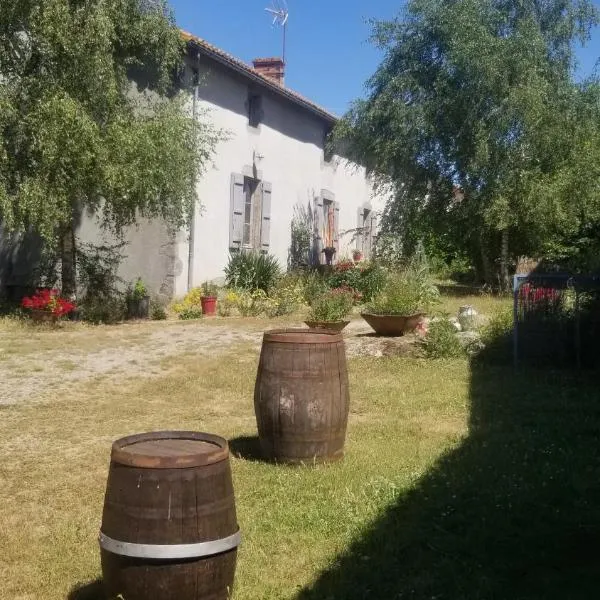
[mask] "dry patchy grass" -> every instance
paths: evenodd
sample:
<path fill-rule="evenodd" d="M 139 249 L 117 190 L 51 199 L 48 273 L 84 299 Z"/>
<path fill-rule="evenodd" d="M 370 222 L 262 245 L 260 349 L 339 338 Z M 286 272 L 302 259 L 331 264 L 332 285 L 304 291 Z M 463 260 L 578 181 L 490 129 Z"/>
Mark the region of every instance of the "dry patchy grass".
<path fill-rule="evenodd" d="M 231 439 L 256 433 L 252 399 L 258 352 L 251 346 L 240 346 L 229 356 L 218 358 L 187 357 L 173 362 L 171 373 L 151 381 L 136 379 L 117 385 L 101 380 L 74 385 L 67 393 L 47 391 L 43 402 L 10 406 L 0 410 L 0 452 L 5 458 L 0 467 L 0 502 L 3 518 L 0 524 L 0 599 L 28 599 L 63 600 L 76 584 L 93 580 L 100 575 L 97 542 L 111 441 L 121 436 L 139 431 L 171 428 L 211 431 Z M 235 600 L 292 599 L 300 587 L 308 584 L 389 504 L 411 488 L 442 452 L 457 445 L 466 433 L 468 365 L 464 362 L 430 363 L 398 359 L 380 360 L 365 358 L 350 361 L 352 400 L 346 459 L 339 465 L 293 469 L 240 458 L 232 458 L 239 520 L 245 538 L 239 554 Z"/>

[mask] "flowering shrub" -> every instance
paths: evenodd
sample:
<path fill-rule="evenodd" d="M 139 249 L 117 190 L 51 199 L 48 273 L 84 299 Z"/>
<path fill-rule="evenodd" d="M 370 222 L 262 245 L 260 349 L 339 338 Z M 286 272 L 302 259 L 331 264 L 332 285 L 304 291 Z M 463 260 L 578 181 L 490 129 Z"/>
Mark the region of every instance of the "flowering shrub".
<path fill-rule="evenodd" d="M 354 298 L 353 291 L 346 288 L 338 288 L 330 291 L 317 298 L 313 304 L 309 316 L 311 321 L 334 322 L 342 321 L 350 312 L 354 304 Z"/>
<path fill-rule="evenodd" d="M 76 308 L 75 304 L 60 297 L 58 289 L 41 289 L 34 295 L 30 297 L 24 297 L 21 304 L 24 309 L 37 310 L 48 312 L 57 317 L 61 317 L 70 313 Z"/>
<path fill-rule="evenodd" d="M 291 314 L 298 310 L 303 303 L 304 299 L 303 297 L 304 293 L 301 283 L 298 279 L 291 277 L 285 277 L 280 281 L 270 293 L 266 309 L 267 316 L 274 317 Z"/>
<path fill-rule="evenodd" d="M 232 315 L 237 306 L 239 300 L 239 296 L 235 290 L 229 289 L 224 292 L 224 294 L 220 298 L 217 306 L 218 314 L 223 317 L 228 317 Z"/>
<path fill-rule="evenodd" d="M 175 303 L 172 307 L 173 311 L 181 315 L 185 311 L 193 311 L 193 309 L 199 309 L 201 312 L 201 300 L 203 293 L 201 287 L 195 287 L 190 290 L 183 299 L 182 301 Z"/>
<path fill-rule="evenodd" d="M 237 293 L 237 308 L 242 316 L 246 317 L 250 316 L 251 317 L 257 316 L 264 312 L 268 302 L 268 296 L 261 288 L 253 291 L 243 290 L 239 290 Z"/>
<path fill-rule="evenodd" d="M 371 263 L 365 262 L 356 263 L 349 259 L 343 260 L 334 266 L 333 271 L 328 279 L 328 284 L 330 288 L 336 288 L 345 287 L 350 288 L 360 294 L 360 300 L 369 301 L 385 286 L 386 276 L 385 271 L 380 267 Z"/>
<path fill-rule="evenodd" d="M 561 295 L 560 290 L 543 287 L 534 287 L 529 283 L 525 283 L 519 290 L 519 296 L 521 301 L 526 303 L 529 305 L 555 305 L 560 301 Z"/>

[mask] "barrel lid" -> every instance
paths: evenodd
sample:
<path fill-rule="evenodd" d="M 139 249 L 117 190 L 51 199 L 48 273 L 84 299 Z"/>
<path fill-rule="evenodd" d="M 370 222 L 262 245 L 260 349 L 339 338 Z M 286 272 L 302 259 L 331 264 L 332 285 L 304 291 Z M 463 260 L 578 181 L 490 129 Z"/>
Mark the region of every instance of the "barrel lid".
<path fill-rule="evenodd" d="M 225 439 L 208 433 L 179 431 L 160 431 L 139 434 L 128 436 L 115 441 L 112 446 L 111 461 L 117 463 L 133 467 L 159 469 L 172 469 L 185 468 L 209 465 L 224 460 L 228 457 L 228 444 Z"/>
<path fill-rule="evenodd" d="M 343 341 L 342 333 L 333 331 L 310 329 L 278 329 L 264 332 L 263 342 L 291 343 L 294 344 L 326 344 L 337 343 Z"/>

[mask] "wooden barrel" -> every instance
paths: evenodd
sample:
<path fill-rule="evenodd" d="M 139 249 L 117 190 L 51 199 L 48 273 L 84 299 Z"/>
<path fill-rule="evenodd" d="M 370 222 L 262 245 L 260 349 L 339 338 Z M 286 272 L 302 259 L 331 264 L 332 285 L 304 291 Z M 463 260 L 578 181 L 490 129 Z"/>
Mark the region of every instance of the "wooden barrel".
<path fill-rule="evenodd" d="M 334 461 L 342 458 L 349 410 L 349 386 L 344 341 L 340 333 L 317 330 L 296 329 L 267 331 L 264 336 L 254 395 L 255 412 L 262 451 L 266 458 L 287 463 L 302 463 Z"/>
<path fill-rule="evenodd" d="M 233 583 L 240 534 L 237 522 L 227 440 L 213 435 L 194 432 L 156 432 L 130 436 L 113 443 L 100 535 L 101 559 L 104 584 L 108 599 L 145 600 L 228 600 Z"/>

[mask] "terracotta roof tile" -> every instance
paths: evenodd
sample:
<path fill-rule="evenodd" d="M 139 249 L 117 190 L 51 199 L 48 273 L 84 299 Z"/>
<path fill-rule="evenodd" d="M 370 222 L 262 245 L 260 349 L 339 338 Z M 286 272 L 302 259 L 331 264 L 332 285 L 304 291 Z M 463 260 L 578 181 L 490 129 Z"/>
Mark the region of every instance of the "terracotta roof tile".
<path fill-rule="evenodd" d="M 331 124 L 338 122 L 338 117 L 332 113 L 296 92 L 283 86 L 279 85 L 252 67 L 242 61 L 202 39 L 188 32 L 182 30 L 181 33 L 183 39 L 194 44 L 202 51 L 221 62 L 226 64 L 255 81 L 259 82 L 271 90 L 305 108 L 323 118 Z"/>

